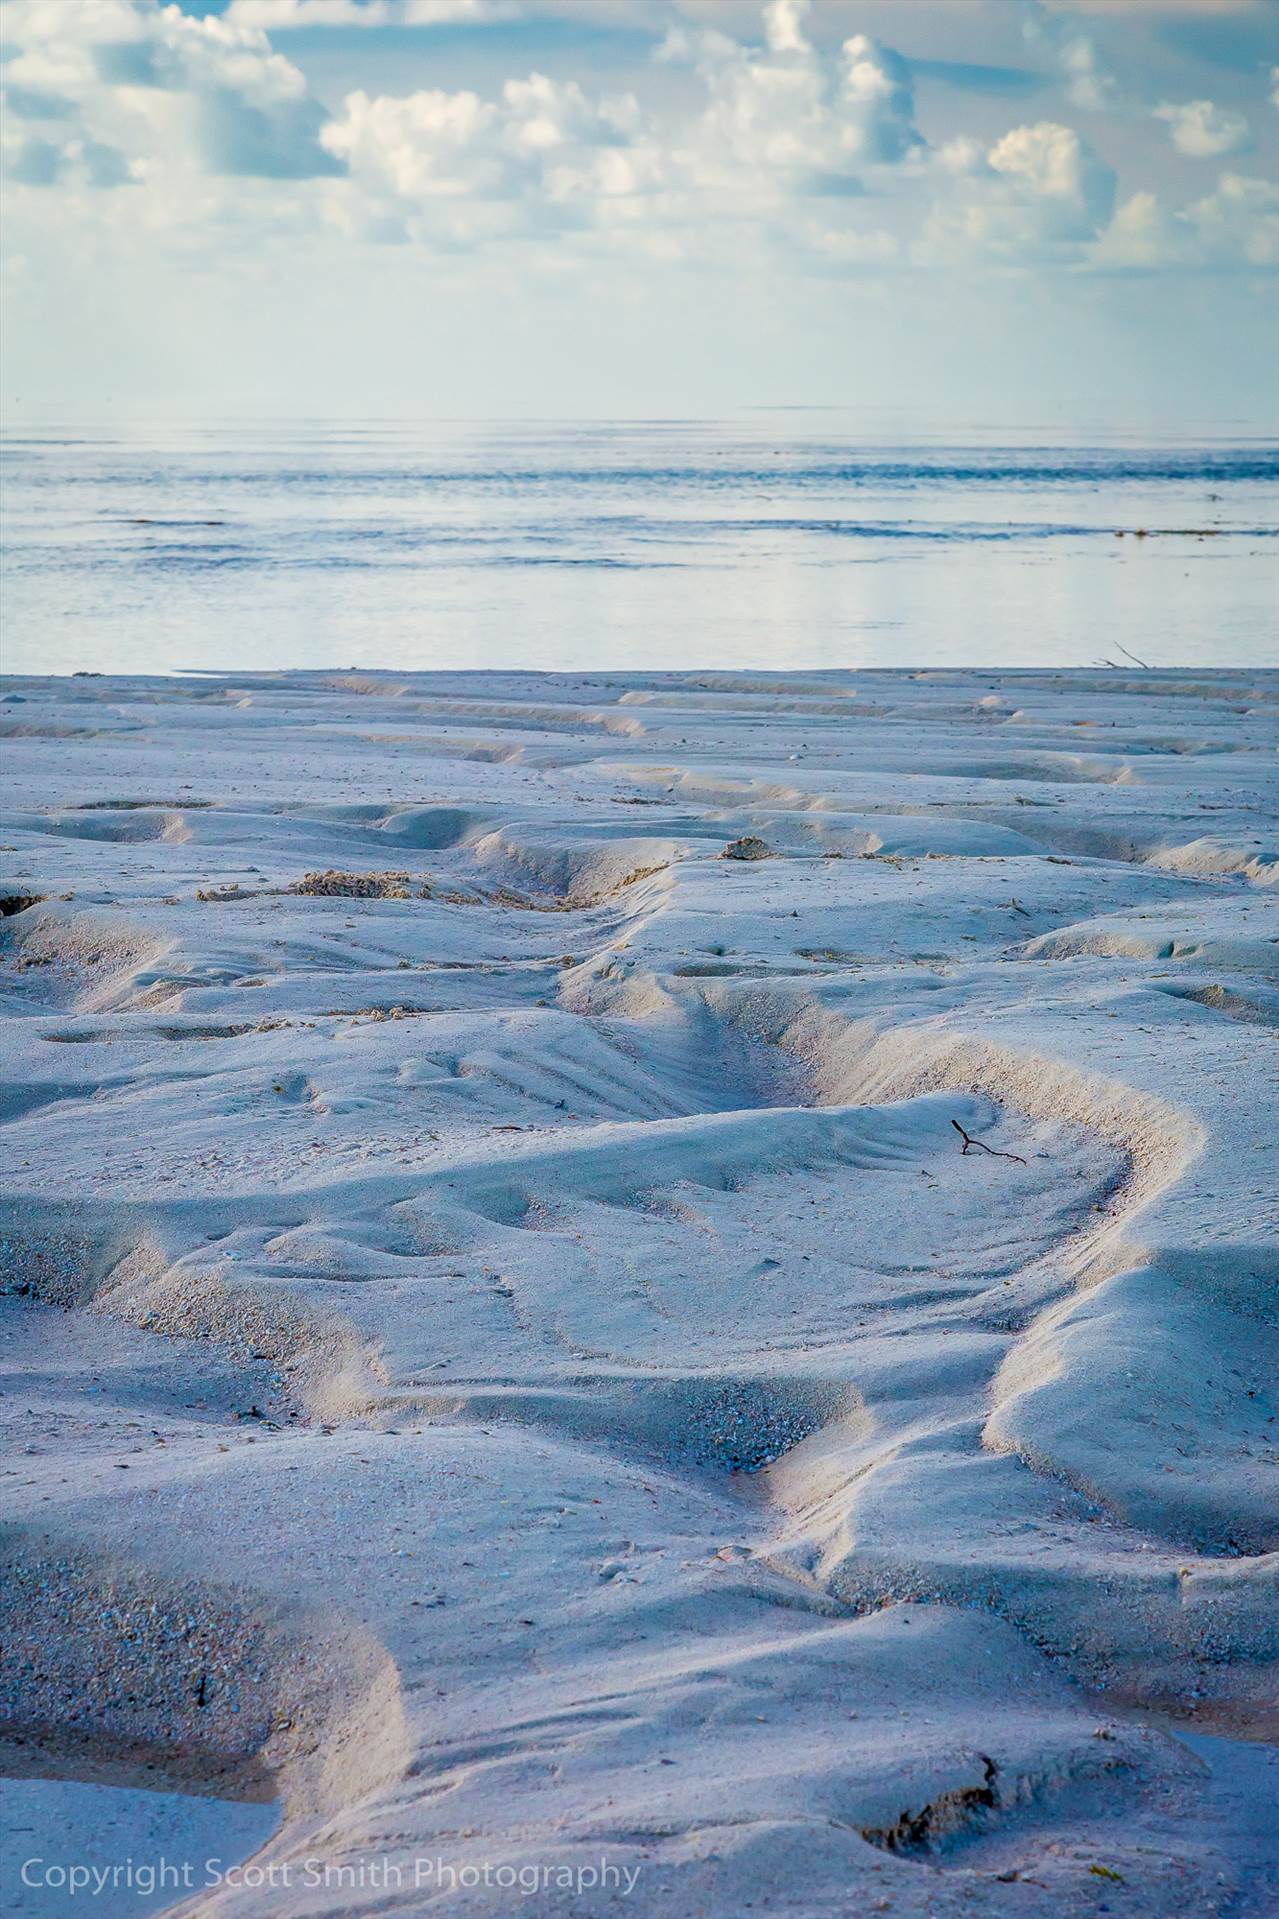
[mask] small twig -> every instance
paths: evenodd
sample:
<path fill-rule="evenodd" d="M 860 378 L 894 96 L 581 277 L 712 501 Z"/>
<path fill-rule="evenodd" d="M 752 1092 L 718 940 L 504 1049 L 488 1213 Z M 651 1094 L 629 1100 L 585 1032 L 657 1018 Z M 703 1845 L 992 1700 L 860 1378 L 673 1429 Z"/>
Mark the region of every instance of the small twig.
<path fill-rule="evenodd" d="M 983 1142 L 970 1136 L 958 1122 L 952 1119 L 951 1124 L 961 1136 L 963 1143 L 960 1156 L 965 1156 L 973 1149 L 977 1149 L 991 1156 L 1008 1158 L 1024 1165 L 1028 1162 L 1018 1154 L 1004 1152 L 991 1148 Z"/>
<path fill-rule="evenodd" d="M 1116 641 L 1114 643 L 1118 651 L 1144 670 L 1152 670 L 1147 662 L 1141 660 L 1133 653 Z"/>

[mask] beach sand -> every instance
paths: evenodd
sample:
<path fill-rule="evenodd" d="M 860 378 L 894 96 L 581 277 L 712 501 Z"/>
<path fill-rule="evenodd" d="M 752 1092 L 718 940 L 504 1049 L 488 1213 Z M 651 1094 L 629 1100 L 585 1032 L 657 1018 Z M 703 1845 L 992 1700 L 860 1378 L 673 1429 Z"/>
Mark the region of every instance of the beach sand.
<path fill-rule="evenodd" d="M 1279 962 L 1274 802 L 1279 675 L 1130 671 L 597 675 L 354 673 L 4 682 L 3 1021 L 5 1558 L 0 1760 L 39 1874 L 107 1847 L 95 1787 L 110 1793 L 141 1860 L 166 1793 L 165 1852 L 194 1866 L 180 1911 L 230 1915 L 513 1914 L 1264 1915 L 1279 1903 L 1276 1793 L 1279 1499 L 1273 1149 Z M 221 1864 L 270 1833 L 236 1883 L 207 1879 L 219 1805 L 228 1809 Z"/>

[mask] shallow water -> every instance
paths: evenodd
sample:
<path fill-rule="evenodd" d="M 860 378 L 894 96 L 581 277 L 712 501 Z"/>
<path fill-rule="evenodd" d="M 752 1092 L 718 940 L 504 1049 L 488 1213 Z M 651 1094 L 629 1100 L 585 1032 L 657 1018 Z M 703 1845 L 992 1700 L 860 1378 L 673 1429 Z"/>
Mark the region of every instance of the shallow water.
<path fill-rule="evenodd" d="M 311 666 L 598 668 L 1093 664 L 1129 652 L 1154 665 L 1264 664 L 1277 657 L 1279 451 L 1267 444 L 1182 447 L 880 443 L 843 437 L 820 416 L 750 412 L 729 423 L 295 426 L 21 432 L 4 443 L 3 668 L 11 672 L 235 670 Z"/>
<path fill-rule="evenodd" d="M 1 1778 L 0 1783 L 0 1884 L 24 1919 L 58 1919 L 81 1908 L 95 1919 L 120 1919 L 163 1911 L 200 1890 L 207 1890 L 259 1849 L 278 1823 L 279 1810 L 274 1804 L 242 1802 L 70 1780 Z M 100 1876 L 70 1880 L 72 1868 Z"/>

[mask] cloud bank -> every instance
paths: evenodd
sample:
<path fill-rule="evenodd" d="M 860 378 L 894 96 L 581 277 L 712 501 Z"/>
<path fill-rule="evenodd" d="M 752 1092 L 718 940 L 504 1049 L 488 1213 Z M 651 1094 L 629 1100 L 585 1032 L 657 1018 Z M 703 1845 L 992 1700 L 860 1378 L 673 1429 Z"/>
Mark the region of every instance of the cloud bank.
<path fill-rule="evenodd" d="M 911 59 L 869 31 L 830 36 L 830 19 L 805 0 L 768 0 L 751 35 L 726 33 L 705 6 L 649 7 L 653 41 L 636 89 L 608 89 L 534 69 L 490 87 L 420 86 L 396 93 L 355 86 L 334 101 L 269 36 L 321 28 L 487 27 L 493 35 L 522 12 L 513 0 L 235 0 L 224 14 L 201 17 L 157 0 L 9 0 L 4 162 L 12 190 L 82 209 L 87 196 L 130 190 L 120 219 L 188 229 L 230 217 L 240 182 L 242 219 L 371 242 L 396 242 L 453 254 L 515 243 L 551 249 L 560 269 L 612 247 L 706 266 L 769 258 L 820 273 L 948 266 L 1254 269 L 1270 260 L 1272 205 L 1266 176 L 1231 172 L 1175 207 L 1145 181 L 1120 197 L 1097 116 L 1161 126 L 1176 155 L 1205 164 L 1247 151 L 1254 137 L 1248 115 L 1207 98 L 1135 103 L 1096 44 L 1095 24 L 1030 0 L 1020 10 L 1023 42 L 1052 69 L 1060 112 L 997 129 L 980 132 L 939 135 L 922 114 Z"/>

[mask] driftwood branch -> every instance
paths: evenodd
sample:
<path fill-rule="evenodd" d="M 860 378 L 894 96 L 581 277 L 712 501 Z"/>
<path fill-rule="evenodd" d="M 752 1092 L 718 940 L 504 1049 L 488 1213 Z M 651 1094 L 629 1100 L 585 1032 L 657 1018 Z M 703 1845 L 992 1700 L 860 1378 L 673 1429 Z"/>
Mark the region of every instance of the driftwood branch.
<path fill-rule="evenodd" d="M 1144 670 L 1153 670 L 1148 662 L 1143 661 L 1129 650 L 1116 641 L 1116 648 L 1126 659 Z M 1112 659 L 1108 656 L 1104 656 L 1095 662 L 1096 666 L 1112 669 L 1121 670 L 1120 662 Z"/>
<path fill-rule="evenodd" d="M 1021 1156 L 1014 1153 L 1002 1152 L 969 1135 L 959 1123 L 952 1119 L 951 1124 L 960 1135 L 962 1140 L 961 1155 L 965 1156 L 973 1149 L 979 1150 L 991 1156 L 1008 1158 L 1024 1165 L 1028 1162 Z"/>

